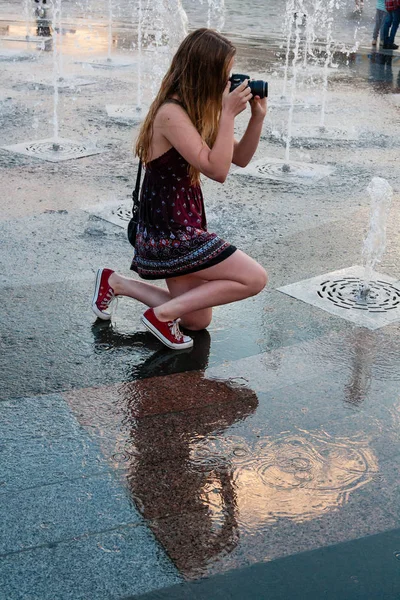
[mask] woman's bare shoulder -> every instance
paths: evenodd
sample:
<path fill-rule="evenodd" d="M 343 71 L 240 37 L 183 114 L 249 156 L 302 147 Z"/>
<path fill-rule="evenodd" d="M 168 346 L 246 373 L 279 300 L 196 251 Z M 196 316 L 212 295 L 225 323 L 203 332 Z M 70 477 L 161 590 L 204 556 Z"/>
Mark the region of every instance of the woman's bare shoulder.
<path fill-rule="evenodd" d="M 155 122 L 161 125 L 170 124 L 174 122 L 179 122 L 190 120 L 186 112 L 183 107 L 179 104 L 172 102 L 166 102 L 159 108 L 156 114 L 155 118 Z"/>

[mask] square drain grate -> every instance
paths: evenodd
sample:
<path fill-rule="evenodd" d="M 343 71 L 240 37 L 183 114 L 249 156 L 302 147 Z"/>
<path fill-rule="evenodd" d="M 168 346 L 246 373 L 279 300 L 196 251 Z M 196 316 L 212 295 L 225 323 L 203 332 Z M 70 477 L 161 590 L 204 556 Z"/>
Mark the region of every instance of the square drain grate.
<path fill-rule="evenodd" d="M 375 330 L 400 320 L 400 281 L 388 276 L 373 271 L 369 285 L 369 294 L 364 298 L 360 296 L 360 289 L 364 280 L 365 267 L 355 266 L 339 270 L 282 287 L 277 290 L 288 295 L 352 322 L 361 327 Z"/>
<path fill-rule="evenodd" d="M 148 107 L 136 107 L 128 105 L 106 105 L 106 109 L 108 117 L 117 120 L 129 121 L 132 122 L 139 123 L 143 120 L 147 113 Z"/>
<path fill-rule="evenodd" d="M 108 57 L 99 58 L 88 61 L 77 61 L 76 64 L 81 64 L 90 68 L 99 69 L 106 69 L 110 70 L 114 69 L 134 67 L 137 65 L 137 62 L 133 60 L 128 57 L 126 58 L 118 56 L 115 56 L 110 58 Z"/>
<path fill-rule="evenodd" d="M 126 228 L 128 223 L 132 216 L 132 200 L 128 198 L 125 202 L 115 203 L 108 203 L 99 205 L 91 206 L 84 208 L 84 211 L 92 215 L 114 224 L 122 228 Z"/>
<path fill-rule="evenodd" d="M 75 90 L 76 88 L 91 85 L 97 84 L 97 81 L 80 77 L 72 77 L 70 78 L 61 78 L 57 83 L 58 89 L 63 90 Z M 54 89 L 54 83 L 47 81 L 41 81 L 40 83 L 45 86 L 49 88 Z"/>

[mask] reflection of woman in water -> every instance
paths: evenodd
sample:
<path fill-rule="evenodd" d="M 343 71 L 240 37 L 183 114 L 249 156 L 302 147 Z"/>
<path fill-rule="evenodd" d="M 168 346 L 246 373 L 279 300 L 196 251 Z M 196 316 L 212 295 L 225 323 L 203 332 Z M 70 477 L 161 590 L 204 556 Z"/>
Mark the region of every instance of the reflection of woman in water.
<path fill-rule="evenodd" d="M 233 550 L 238 540 L 236 513 L 236 499 L 232 467 L 229 460 L 210 454 L 196 460 L 192 455 L 192 446 L 199 440 L 214 433 L 221 437 L 223 431 L 253 413 L 258 405 L 256 394 L 247 388 L 231 388 L 224 382 L 205 379 L 202 370 L 140 380 L 127 387 L 121 399 L 126 415 L 126 424 L 131 423 L 131 446 L 126 447 L 126 453 L 134 458 L 128 468 L 128 483 L 133 499 L 145 518 L 150 520 L 153 531 L 181 572 L 191 576 L 204 572 L 207 565 L 223 553 Z M 196 340 L 196 362 L 207 364 L 210 337 L 205 331 L 206 336 Z M 202 348 L 202 359 L 197 348 Z"/>

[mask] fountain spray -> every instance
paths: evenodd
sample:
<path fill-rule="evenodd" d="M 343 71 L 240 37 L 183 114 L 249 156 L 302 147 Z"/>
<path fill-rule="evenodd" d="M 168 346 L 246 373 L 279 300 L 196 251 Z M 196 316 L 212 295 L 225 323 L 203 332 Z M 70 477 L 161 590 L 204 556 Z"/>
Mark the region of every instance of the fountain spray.
<path fill-rule="evenodd" d="M 32 0 L 24 0 L 23 5 L 23 11 L 25 19 L 26 28 L 26 32 L 25 39 L 28 41 L 30 38 L 30 22 L 32 18 L 31 1 Z"/>
<path fill-rule="evenodd" d="M 225 19 L 225 0 L 208 0 L 208 6 L 207 27 L 210 28 L 212 27 L 218 31 L 221 31 L 224 25 Z M 213 24 L 213 19 L 215 20 Z"/>
<path fill-rule="evenodd" d="M 369 292 L 369 286 L 372 276 L 372 272 L 377 264 L 382 260 L 386 247 L 386 232 L 387 222 L 394 190 L 384 178 L 374 177 L 368 187 L 367 190 L 371 200 L 370 209 L 370 220 L 368 233 L 364 241 L 362 253 L 364 258 L 365 271 L 364 280 L 360 288 L 360 298 L 366 299 Z"/>
<path fill-rule="evenodd" d="M 60 22 L 61 8 L 61 4 L 62 0 L 51 0 L 54 27 L 53 28 L 53 86 L 54 90 L 53 95 L 53 136 L 54 140 L 52 148 L 54 151 L 58 151 L 60 147 L 58 142 L 59 134 L 58 106 L 59 100 L 59 87 L 60 65 L 59 57 L 61 48 L 60 49 L 59 38 L 61 35 L 61 29 L 57 33 L 57 28 L 56 24 Z"/>
<path fill-rule="evenodd" d="M 292 62 L 292 67 L 293 71 L 291 91 L 290 106 L 288 120 L 286 145 L 285 154 L 285 162 L 282 168 L 284 172 L 290 171 L 289 157 L 292 134 L 292 129 L 294 106 L 296 97 L 297 73 L 299 58 L 299 52 L 301 36 L 301 29 L 303 10 L 303 0 L 297 0 L 296 3 L 295 30 L 295 39 L 294 54 Z"/>
<path fill-rule="evenodd" d="M 332 58 L 332 45 L 333 41 L 332 36 L 333 16 L 336 0 L 329 0 L 325 7 L 324 24 L 326 28 L 326 54 L 324 62 L 323 88 L 322 95 L 322 103 L 320 121 L 320 129 L 325 130 L 325 113 L 327 96 L 328 86 L 329 65 L 331 64 Z"/>
<path fill-rule="evenodd" d="M 303 68 L 306 69 L 309 56 L 314 57 L 313 47 L 315 40 L 315 27 L 319 9 L 319 2 L 314 3 L 311 9 L 309 6 L 306 14 L 305 31 L 304 53 L 303 60 Z"/>
<path fill-rule="evenodd" d="M 107 54 L 107 61 L 111 63 L 112 39 L 112 34 L 113 12 L 113 0 L 108 0 L 108 24 L 107 29 L 108 33 Z"/>
<path fill-rule="evenodd" d="M 138 51 L 137 74 L 137 101 L 136 110 L 139 115 L 142 109 L 142 91 L 141 87 L 142 83 L 141 67 L 142 59 L 142 52 L 143 34 L 142 30 L 143 24 L 143 19 L 142 0 L 138 0 L 138 32 L 137 45 Z"/>
<path fill-rule="evenodd" d="M 285 58 L 284 79 L 282 94 L 282 99 L 285 98 L 287 89 L 288 71 L 292 34 L 295 16 L 294 5 L 295 0 L 287 0 L 284 24 L 284 32 L 286 32 L 286 54 Z"/>

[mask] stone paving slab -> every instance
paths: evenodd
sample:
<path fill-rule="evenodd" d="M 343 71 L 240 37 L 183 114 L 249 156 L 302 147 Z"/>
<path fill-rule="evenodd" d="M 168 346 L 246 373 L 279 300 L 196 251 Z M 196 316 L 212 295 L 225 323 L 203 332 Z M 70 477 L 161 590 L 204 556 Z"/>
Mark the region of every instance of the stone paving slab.
<path fill-rule="evenodd" d="M 254 600 L 286 600 L 290 598 L 307 598 L 311 600 L 336 600 L 340 598 L 344 600 L 398 600 L 400 593 L 400 577 L 398 560 L 400 543 L 400 529 L 395 529 L 383 533 L 295 555 L 282 559 L 254 565 L 195 582 L 183 584 L 140 596 L 129 597 L 123 600 L 210 600 L 241 600 L 248 597 Z"/>
<path fill-rule="evenodd" d="M 53 483 L 101 473 L 110 470 L 99 452 L 95 453 L 88 446 L 88 441 L 79 436 L 75 439 L 63 439 L 55 441 L 43 440 L 28 440 L 22 441 L 17 439 L 14 443 L 0 446 L 0 494 L 11 492 Z"/>
<path fill-rule="evenodd" d="M 109 467 L 97 447 L 90 439 L 71 414 L 61 395 L 50 395 L 39 397 L 5 400 L 0 403 L 0 494 L 16 491 L 104 472 L 108 471 Z"/>
<path fill-rule="evenodd" d="M 106 474 L 45 485 L 13 493 L 8 493 L 0 495 L 0 520 L 1 524 L 0 547 L 0 555 L 82 535 L 108 529 L 124 524 L 141 522 L 141 518 L 129 502 L 124 491 L 112 475 Z"/>
<path fill-rule="evenodd" d="M 317 339 L 268 352 L 230 362 L 226 360 L 224 364 L 206 370 L 207 377 L 241 381 L 257 392 L 267 391 L 291 384 L 313 379 L 329 371 L 335 370 L 335 366 L 322 362 L 310 362 L 310 353 L 315 346 L 321 345 L 321 340 Z"/>
<path fill-rule="evenodd" d="M 347 374 L 348 378 L 363 381 L 364 385 L 375 380 L 384 382 L 391 381 L 400 381 L 400 365 L 397 355 L 397 347 L 399 339 L 399 328 L 396 324 L 392 328 L 375 335 L 361 328 L 347 329 L 342 331 L 332 330 L 320 336 L 315 328 L 313 339 L 298 343 L 294 343 L 253 356 L 231 361 L 227 360 L 218 366 L 207 368 L 206 377 L 235 380 L 249 386 L 256 392 L 266 392 L 282 387 L 320 378 L 322 381 L 328 372 L 333 381 L 336 372 Z"/>
<path fill-rule="evenodd" d="M 160 548 L 147 528 L 142 525 L 115 528 L 111 531 L 100 532 L 54 544 L 49 544 L 27 551 L 14 553 L 0 558 L 0 588 L 2 596 L 8 600 L 119 600 L 127 595 L 140 594 L 162 587 L 172 586 L 180 581 L 179 574 Z"/>
<path fill-rule="evenodd" d="M 112 473 L 94 441 L 79 424 L 60 395 L 54 394 L 46 396 L 0 401 L 0 435 L 1 445 L 0 482 L 0 595 L 8 600 L 27 599 L 37 600 L 56 599 L 118 598 L 129 593 L 139 593 L 176 582 L 180 579 L 175 568 L 164 554 L 121 484 Z"/>

